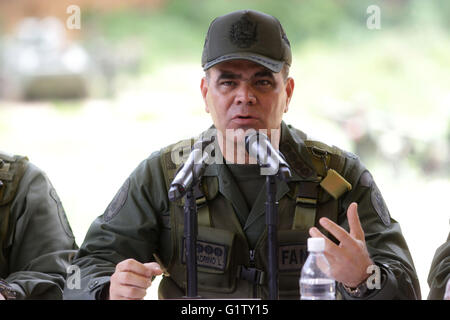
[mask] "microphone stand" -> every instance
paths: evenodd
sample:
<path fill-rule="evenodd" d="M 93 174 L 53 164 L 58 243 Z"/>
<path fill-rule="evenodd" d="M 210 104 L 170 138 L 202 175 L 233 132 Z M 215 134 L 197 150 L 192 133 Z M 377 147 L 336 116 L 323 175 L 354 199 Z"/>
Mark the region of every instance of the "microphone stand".
<path fill-rule="evenodd" d="M 197 245 L 198 223 L 197 216 L 198 216 L 195 193 L 199 186 L 200 180 L 205 168 L 204 162 L 206 154 L 202 152 L 205 147 L 214 141 L 214 136 L 209 140 L 201 141 L 195 144 L 187 160 L 188 166 L 184 169 L 185 164 L 179 170 L 171 185 L 168 194 L 169 201 L 176 201 L 184 195 L 185 202 L 183 210 L 184 214 L 184 239 L 186 266 L 186 295 L 182 298 L 191 299 L 199 299 L 198 293 L 197 262 L 197 258 L 196 249 Z M 199 156 L 198 151 L 202 154 L 200 161 L 197 157 Z M 210 155 L 214 156 L 214 152 Z M 180 177 L 177 176 L 181 173 Z M 199 161 L 199 163 L 194 162 Z"/>
<path fill-rule="evenodd" d="M 277 187 L 276 186 L 276 176 L 285 181 L 289 181 L 291 174 L 289 167 L 281 153 L 273 148 L 269 141 L 269 138 L 264 134 L 258 133 L 254 133 L 245 138 L 246 148 L 249 154 L 256 154 L 258 162 L 261 168 L 270 169 L 260 174 L 266 176 L 266 200 L 265 205 L 268 248 L 268 266 L 267 270 L 268 274 L 269 300 L 278 300 L 279 296 L 278 259 L 278 203 L 276 200 Z M 257 147 L 255 143 L 260 143 L 265 142 L 263 146 Z M 267 149 L 263 150 L 265 145 Z M 254 139 L 257 138 L 258 142 Z"/>
<path fill-rule="evenodd" d="M 186 273 L 187 284 L 186 287 L 186 296 L 183 298 L 190 299 L 199 299 L 197 284 L 197 262 L 196 247 L 198 230 L 197 211 L 196 199 L 194 195 L 193 184 L 186 190 L 184 209 L 184 233 L 185 241 Z"/>
<path fill-rule="evenodd" d="M 278 285 L 278 235 L 277 231 L 278 209 L 278 202 L 276 202 L 276 190 L 275 175 L 266 175 L 266 196 L 267 196 L 265 204 L 266 210 L 266 224 L 268 232 L 268 275 L 269 297 L 270 300 L 278 300 L 278 294 L 279 290 Z"/>

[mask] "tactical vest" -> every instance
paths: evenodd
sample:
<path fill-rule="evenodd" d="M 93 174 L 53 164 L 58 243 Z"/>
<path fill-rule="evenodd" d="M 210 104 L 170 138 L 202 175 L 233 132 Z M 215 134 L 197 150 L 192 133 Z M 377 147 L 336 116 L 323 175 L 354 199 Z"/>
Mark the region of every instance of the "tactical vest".
<path fill-rule="evenodd" d="M 24 174 L 27 167 L 28 158 L 24 157 L 8 155 L 8 154 L 0 152 L 0 249 L 1 247 L 0 256 L 0 277 L 8 273 L 7 251 L 12 242 L 12 230 L 14 229 L 15 221 L 11 220 L 10 206 L 15 196 L 21 179 Z"/>
<path fill-rule="evenodd" d="M 254 248 L 250 249 L 240 223 L 230 202 L 219 192 L 218 178 L 213 176 L 203 176 L 199 188 L 194 190 L 198 211 L 197 262 L 198 280 L 198 294 L 204 298 L 268 298 L 267 275 L 267 229 L 263 232 Z M 339 174 L 344 167 L 346 158 L 339 149 L 315 141 L 304 141 L 318 175 L 315 179 L 306 179 L 300 182 L 289 183 L 290 191 L 278 201 L 278 239 L 279 299 L 299 299 L 298 279 L 307 254 L 306 247 L 309 228 L 316 225 L 324 234 L 328 234 L 317 222 L 322 217 L 327 217 L 334 221 L 338 219 L 339 199 L 343 194 L 351 189 L 351 185 Z M 185 249 L 183 236 L 184 226 L 184 198 L 170 205 L 170 216 L 163 217 L 164 230 L 161 236 L 162 246 L 170 236 L 171 248 L 160 252 L 162 262 L 171 276 L 162 278 L 159 289 L 159 298 L 178 298 L 185 295 L 186 281 Z M 171 160 L 171 152 L 182 152 L 176 149 L 192 145 L 193 139 L 169 146 L 161 151 L 161 161 L 167 188 L 173 179 L 178 168 Z M 305 173 L 305 167 L 297 162 L 298 156 L 296 150 L 289 145 L 280 145 L 280 149 L 293 169 Z M 303 139 L 307 138 L 301 131 L 295 131 Z"/>

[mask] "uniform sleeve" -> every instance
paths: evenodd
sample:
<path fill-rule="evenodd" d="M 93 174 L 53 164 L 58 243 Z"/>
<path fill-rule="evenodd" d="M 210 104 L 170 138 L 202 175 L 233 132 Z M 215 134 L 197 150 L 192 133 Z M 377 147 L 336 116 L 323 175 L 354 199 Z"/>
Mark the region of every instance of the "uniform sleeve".
<path fill-rule="evenodd" d="M 450 233 L 446 242 L 437 249 L 433 258 L 433 259 L 428 277 L 428 282 L 430 289 L 428 299 L 433 300 L 442 300 L 444 296 L 446 288 L 447 282 L 450 281 Z"/>
<path fill-rule="evenodd" d="M 11 205 L 11 217 L 15 224 L 14 231 L 11 235 L 8 251 L 8 269 L 9 274 L 5 280 L 12 286 L 18 299 L 62 299 L 62 295 L 66 276 L 66 271 L 71 259 L 74 255 L 77 248 L 73 234 L 68 222 L 63 208 L 56 192 L 46 175 L 33 164 L 29 164 L 27 169 L 19 185 L 16 196 Z"/>
<path fill-rule="evenodd" d="M 66 286 L 64 292 L 64 299 L 103 299 L 107 297 L 110 278 L 119 262 L 131 258 L 143 263 L 154 261 L 153 254 L 157 249 L 159 236 L 158 212 L 169 210 L 168 206 L 163 174 L 160 166 L 158 154 L 154 154 L 140 164 L 124 183 L 106 209 L 103 215 L 98 217 L 91 225 L 76 257 L 72 263 L 80 267 L 81 279 L 81 284 L 79 289 Z"/>
<path fill-rule="evenodd" d="M 346 212 L 349 205 L 353 202 L 357 202 L 360 221 L 365 234 L 366 245 L 371 258 L 379 269 L 378 275 L 375 270 L 371 271 L 369 277 L 373 288 L 364 298 L 389 300 L 394 299 L 421 299 L 419 281 L 414 266 L 412 258 L 398 222 L 391 217 L 385 202 L 371 174 L 360 162 L 356 157 L 347 158 L 345 173 L 345 178 L 352 184 L 353 188 L 342 200 L 338 221 L 345 229 L 349 230 Z M 345 299 L 353 298 L 344 290 L 340 290 Z M 380 281 L 376 282 L 378 276 Z"/>

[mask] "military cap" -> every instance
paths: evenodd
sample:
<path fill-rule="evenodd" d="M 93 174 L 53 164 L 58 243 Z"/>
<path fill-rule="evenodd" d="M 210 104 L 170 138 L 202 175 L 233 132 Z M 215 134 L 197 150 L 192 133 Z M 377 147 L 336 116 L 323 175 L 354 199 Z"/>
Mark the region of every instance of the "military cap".
<path fill-rule="evenodd" d="M 206 37 L 202 57 L 202 66 L 205 71 L 215 65 L 225 61 L 241 59 L 253 61 L 267 68 L 276 73 L 281 71 L 285 63 L 291 65 L 292 57 L 290 45 L 289 41 L 278 19 L 270 15 L 260 12 L 252 10 L 239 10 L 216 18 L 211 22 Z"/>

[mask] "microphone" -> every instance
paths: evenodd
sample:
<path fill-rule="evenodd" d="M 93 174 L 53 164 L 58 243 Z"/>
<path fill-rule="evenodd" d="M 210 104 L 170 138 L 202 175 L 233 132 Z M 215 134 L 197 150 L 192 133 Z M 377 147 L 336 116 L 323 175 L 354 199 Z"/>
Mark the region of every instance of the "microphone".
<path fill-rule="evenodd" d="M 171 184 L 168 195 L 170 201 L 175 201 L 179 199 L 186 194 L 191 185 L 195 183 L 200 179 L 204 172 L 206 168 L 206 161 L 209 157 L 208 152 L 203 152 L 206 146 L 214 141 L 214 135 L 210 140 L 197 141 L 192 148 L 191 152 L 188 157 L 186 161 L 183 165 L 178 171 L 174 179 Z"/>
<path fill-rule="evenodd" d="M 289 166 L 281 153 L 273 147 L 269 140 L 268 136 L 263 133 L 254 132 L 249 135 L 245 137 L 245 147 L 249 155 L 252 156 L 256 155 L 257 163 L 262 167 L 261 174 L 264 175 L 274 175 L 278 174 L 283 181 L 288 181 L 292 176 Z"/>

